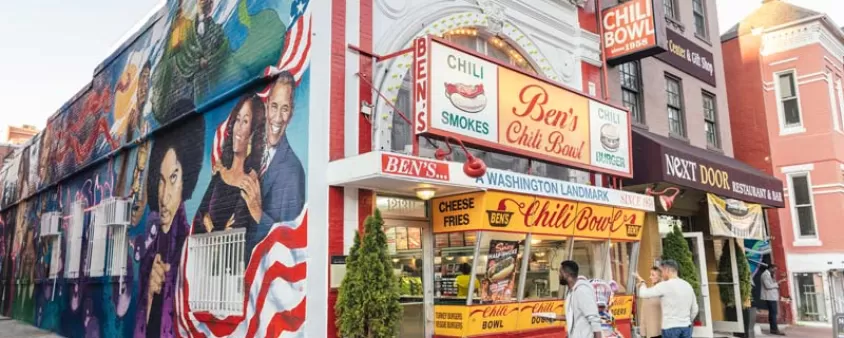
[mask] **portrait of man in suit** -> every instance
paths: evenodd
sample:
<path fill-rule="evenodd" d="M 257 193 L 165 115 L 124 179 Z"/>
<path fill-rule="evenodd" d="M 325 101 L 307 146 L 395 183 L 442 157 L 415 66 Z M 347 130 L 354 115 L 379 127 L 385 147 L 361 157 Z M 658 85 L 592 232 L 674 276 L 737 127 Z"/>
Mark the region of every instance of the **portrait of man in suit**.
<path fill-rule="evenodd" d="M 254 229 L 247 229 L 246 237 L 246 253 L 250 255 L 255 245 L 266 236 L 275 223 L 294 220 L 302 211 L 305 201 L 305 173 L 302 163 L 289 144 L 286 131 L 293 117 L 295 102 L 294 103 L 296 81 L 290 72 L 284 71 L 274 80 L 266 100 L 265 139 L 265 146 L 258 177 L 245 180 L 242 189 L 250 214 L 257 224 Z"/>

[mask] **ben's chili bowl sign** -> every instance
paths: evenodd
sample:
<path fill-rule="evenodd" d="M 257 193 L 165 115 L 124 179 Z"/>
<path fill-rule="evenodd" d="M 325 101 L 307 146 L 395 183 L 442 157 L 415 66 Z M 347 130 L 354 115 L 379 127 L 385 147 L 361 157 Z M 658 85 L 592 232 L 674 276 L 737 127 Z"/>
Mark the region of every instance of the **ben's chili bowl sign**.
<path fill-rule="evenodd" d="M 627 111 L 608 105 L 552 83 L 520 72 L 450 46 L 435 38 L 426 37 L 416 40 L 414 51 L 414 100 L 416 114 L 414 120 L 416 133 L 457 138 L 467 143 L 555 163 L 631 178 L 630 149 L 630 123 Z"/>

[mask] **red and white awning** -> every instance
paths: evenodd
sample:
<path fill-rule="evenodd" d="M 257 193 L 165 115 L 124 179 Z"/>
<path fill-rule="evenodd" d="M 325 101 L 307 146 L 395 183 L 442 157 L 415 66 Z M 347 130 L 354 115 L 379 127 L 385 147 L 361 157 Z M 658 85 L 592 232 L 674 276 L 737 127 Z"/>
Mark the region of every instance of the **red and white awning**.
<path fill-rule="evenodd" d="M 328 185 L 366 189 L 400 195 L 414 196 L 416 189 L 423 187 L 434 187 L 437 191 L 437 197 L 486 190 L 497 190 L 529 195 L 533 195 L 648 211 L 654 211 L 654 198 L 647 195 L 562 181 L 503 170 L 489 168 L 485 174 L 478 178 L 470 177 L 463 172 L 463 163 L 441 161 L 386 152 L 372 152 L 331 162 L 328 168 Z"/>

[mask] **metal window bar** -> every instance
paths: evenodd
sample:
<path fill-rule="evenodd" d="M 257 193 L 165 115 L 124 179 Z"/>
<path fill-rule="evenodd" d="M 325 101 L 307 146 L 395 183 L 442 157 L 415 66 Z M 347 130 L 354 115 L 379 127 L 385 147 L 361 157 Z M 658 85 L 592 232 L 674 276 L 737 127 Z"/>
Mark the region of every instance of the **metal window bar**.
<path fill-rule="evenodd" d="M 188 271 L 191 284 L 191 290 L 197 290 L 189 295 L 189 301 L 192 311 L 199 312 L 210 312 L 216 315 L 226 315 L 239 314 L 243 312 L 245 262 L 244 257 L 245 235 L 245 229 L 236 229 L 225 231 L 191 236 L 189 240 Z"/>

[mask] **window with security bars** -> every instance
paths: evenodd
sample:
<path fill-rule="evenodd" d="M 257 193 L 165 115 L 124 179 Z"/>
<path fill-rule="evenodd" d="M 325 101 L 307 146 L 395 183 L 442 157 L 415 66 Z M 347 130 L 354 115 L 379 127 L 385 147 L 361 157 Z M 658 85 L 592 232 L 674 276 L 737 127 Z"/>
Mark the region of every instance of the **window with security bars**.
<path fill-rule="evenodd" d="M 241 314 L 243 310 L 245 259 L 244 255 L 245 247 L 245 229 L 240 228 L 190 236 L 188 242 L 189 247 L 187 269 L 190 291 L 188 300 L 192 312 L 209 312 L 218 316 Z"/>
<path fill-rule="evenodd" d="M 88 236 L 89 240 L 87 260 L 88 264 L 86 268 L 88 275 L 93 277 L 108 276 L 124 276 L 126 272 L 126 259 L 128 242 L 126 234 L 127 228 L 130 222 L 130 218 L 131 201 L 127 199 L 120 199 L 111 197 L 105 200 L 93 208 L 93 213 Z"/>
<path fill-rule="evenodd" d="M 705 91 L 702 93 L 703 109 L 705 126 L 705 130 L 708 146 L 716 149 L 720 147 L 717 120 L 716 100 L 714 95 Z"/>
<path fill-rule="evenodd" d="M 799 106 L 798 97 L 795 79 L 795 75 L 793 72 L 789 72 L 778 75 L 778 88 L 780 105 L 782 113 L 782 119 L 784 122 L 784 127 L 798 127 L 802 126 L 802 119 Z"/>
<path fill-rule="evenodd" d="M 622 91 L 622 101 L 625 107 L 629 108 L 632 121 L 638 123 L 644 123 L 642 104 L 642 93 L 641 66 L 639 60 L 625 63 L 618 66 Z"/>
<path fill-rule="evenodd" d="M 666 74 L 666 84 L 667 106 L 669 125 L 669 132 L 675 136 L 686 137 L 685 119 L 682 98 L 682 87 L 680 79 Z"/>
<path fill-rule="evenodd" d="M 79 278 L 79 273 L 84 231 L 85 227 L 87 202 L 83 201 L 74 201 L 71 206 L 69 218 L 65 219 L 67 223 L 66 229 L 66 235 L 67 249 L 65 257 L 65 278 Z"/>
<path fill-rule="evenodd" d="M 706 14 L 704 0 L 692 0 L 693 13 L 694 17 L 695 30 L 695 34 L 702 38 L 707 38 L 708 36 L 707 26 L 706 19 Z"/>
<path fill-rule="evenodd" d="M 791 186 L 790 194 L 792 195 L 792 208 L 793 218 L 796 222 L 800 237 L 807 238 L 817 238 L 817 231 L 814 217 L 813 202 L 811 194 L 811 187 L 808 173 L 797 173 L 795 174 L 790 174 Z"/>
<path fill-rule="evenodd" d="M 664 0 L 664 4 L 665 16 L 672 19 L 677 19 L 677 11 L 676 0 Z"/>
<path fill-rule="evenodd" d="M 53 279 L 58 277 L 60 267 L 61 235 L 60 237 L 61 213 L 57 212 L 48 212 L 43 214 L 42 214 L 40 222 L 40 234 L 41 240 L 47 252 L 49 259 L 49 278 Z"/>

